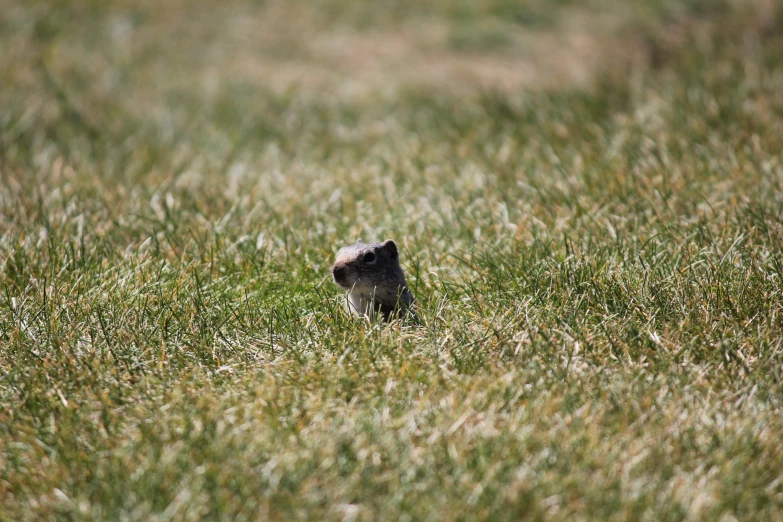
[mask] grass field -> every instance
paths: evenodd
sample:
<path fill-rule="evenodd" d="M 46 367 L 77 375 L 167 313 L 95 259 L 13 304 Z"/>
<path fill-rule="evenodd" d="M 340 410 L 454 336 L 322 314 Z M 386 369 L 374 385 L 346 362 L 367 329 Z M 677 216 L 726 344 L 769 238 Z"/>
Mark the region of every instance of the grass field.
<path fill-rule="evenodd" d="M 783 11 L 775 1 L 642 0 L 423 2 L 131 0 L 57 2 L 0 0 L 0 520 L 733 520 L 778 521 L 783 515 Z M 423 324 L 375 324 L 348 317 L 328 269 L 338 248 L 359 239 L 396 239 Z"/>

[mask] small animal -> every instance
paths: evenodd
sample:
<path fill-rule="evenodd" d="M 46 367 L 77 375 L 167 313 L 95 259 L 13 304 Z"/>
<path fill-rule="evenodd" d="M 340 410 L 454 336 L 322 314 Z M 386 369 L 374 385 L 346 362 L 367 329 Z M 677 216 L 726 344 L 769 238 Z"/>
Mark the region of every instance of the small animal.
<path fill-rule="evenodd" d="M 392 239 L 381 243 L 365 243 L 360 239 L 354 244 L 341 248 L 337 254 L 335 262 L 331 269 L 332 275 L 336 284 L 346 291 L 347 307 L 350 314 L 372 318 L 379 312 L 386 321 L 390 320 L 400 312 L 413 314 L 412 306 L 414 299 L 406 283 L 404 274 L 399 262 L 399 252 L 396 244 Z"/>

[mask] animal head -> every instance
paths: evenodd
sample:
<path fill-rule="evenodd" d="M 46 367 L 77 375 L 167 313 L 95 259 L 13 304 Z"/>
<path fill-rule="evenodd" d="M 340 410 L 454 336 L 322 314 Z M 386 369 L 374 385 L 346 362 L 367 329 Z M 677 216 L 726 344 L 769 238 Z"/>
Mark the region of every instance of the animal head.
<path fill-rule="evenodd" d="M 382 243 L 365 243 L 360 239 L 355 244 L 344 247 L 339 250 L 334 264 L 331 268 L 332 275 L 336 284 L 347 291 L 361 291 L 372 292 L 376 287 L 399 281 L 403 277 L 399 264 L 399 255 L 396 243 L 392 240 L 388 240 Z"/>

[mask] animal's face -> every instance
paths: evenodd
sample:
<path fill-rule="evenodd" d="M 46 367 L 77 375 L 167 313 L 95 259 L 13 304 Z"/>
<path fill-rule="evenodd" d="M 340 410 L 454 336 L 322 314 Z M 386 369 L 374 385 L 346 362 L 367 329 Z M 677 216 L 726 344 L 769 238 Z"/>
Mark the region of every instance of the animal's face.
<path fill-rule="evenodd" d="M 397 249 L 396 244 L 390 240 L 383 243 L 368 244 L 359 240 L 356 244 L 341 248 L 331 269 L 332 275 L 336 284 L 347 291 L 370 291 L 385 280 L 388 276 L 387 271 L 396 265 Z"/>

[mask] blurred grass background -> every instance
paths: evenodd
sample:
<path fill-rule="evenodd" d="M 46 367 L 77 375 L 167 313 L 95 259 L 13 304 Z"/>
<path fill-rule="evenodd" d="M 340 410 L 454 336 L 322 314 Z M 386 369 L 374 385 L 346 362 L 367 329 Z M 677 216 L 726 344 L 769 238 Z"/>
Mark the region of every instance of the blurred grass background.
<path fill-rule="evenodd" d="M 783 515 L 781 279 L 782 253 L 783 20 L 778 2 L 761 0 L 411 1 L 56 1 L 0 1 L 0 518 L 10 520 L 71 519 L 174 520 L 228 519 L 421 520 L 779 520 Z M 348 318 L 327 269 L 338 247 L 358 239 L 397 240 L 424 326 L 370 324 Z"/>

